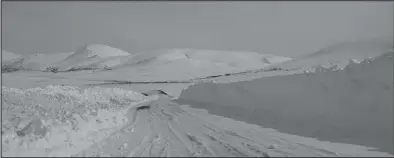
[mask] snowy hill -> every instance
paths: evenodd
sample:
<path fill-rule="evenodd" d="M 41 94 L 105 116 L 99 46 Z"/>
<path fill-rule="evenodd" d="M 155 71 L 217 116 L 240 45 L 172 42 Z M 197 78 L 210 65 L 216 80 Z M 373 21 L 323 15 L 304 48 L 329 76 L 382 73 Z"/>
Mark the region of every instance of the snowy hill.
<path fill-rule="evenodd" d="M 203 108 L 214 114 L 248 122 L 292 134 L 317 138 L 321 140 L 363 145 L 378 148 L 378 150 L 393 153 L 393 84 L 393 53 L 386 53 L 371 60 L 367 59 L 359 63 L 353 63 L 346 66 L 342 71 L 320 71 L 309 74 L 297 74 L 293 75 L 268 77 L 249 81 L 222 84 L 204 83 L 195 85 L 182 92 L 177 102 L 190 105 L 195 108 Z"/>
<path fill-rule="evenodd" d="M 122 50 L 108 46 L 99 44 L 94 44 L 92 45 L 86 45 L 80 48 L 74 53 L 65 59 L 65 61 L 70 61 L 83 59 L 90 58 L 96 56 L 102 58 L 107 58 L 117 56 L 126 56 L 130 55 L 130 54 Z"/>
<path fill-rule="evenodd" d="M 299 57 L 293 60 L 282 63 L 275 65 L 270 66 L 267 68 L 273 68 L 273 67 L 285 69 L 310 69 L 319 65 L 324 66 L 328 66 L 330 67 L 336 65 L 340 68 L 346 66 L 349 62 L 349 60 L 362 60 L 366 58 L 370 58 L 378 56 L 388 52 L 393 51 L 393 44 L 392 40 L 384 40 L 378 39 L 380 40 L 367 40 L 351 42 L 346 42 L 332 45 L 328 47 L 324 48 L 320 50 L 315 53 Z"/>
<path fill-rule="evenodd" d="M 2 59 L 1 57 L 2 72 L 12 72 L 17 71 L 22 69 L 23 67 L 22 65 L 25 59 L 24 59 L 22 55 L 20 55 L 10 52 L 3 50 L 2 51 Z"/>
<path fill-rule="evenodd" d="M 62 61 L 72 54 L 74 53 L 72 52 L 68 52 L 70 53 L 62 53 L 44 54 L 36 54 L 32 55 L 24 56 L 25 60 L 23 63 L 23 67 L 28 68 L 32 70 L 39 71 L 44 71 L 46 67 L 51 66 L 49 65 L 54 65 Z"/>
<path fill-rule="evenodd" d="M 378 146 L 379 150 L 386 150 L 392 137 L 392 118 L 386 114 L 392 114 L 392 93 L 392 86 L 386 84 L 392 82 L 392 64 L 392 54 L 368 63 L 353 67 L 345 72 L 317 73 L 311 76 L 302 76 L 276 77 L 257 80 L 251 84 L 247 82 L 222 85 L 197 85 L 183 92 L 181 97 L 188 99 L 186 105 L 178 104 L 165 97 L 147 95 L 117 88 L 106 88 L 98 87 L 82 88 L 67 86 L 49 86 L 42 88 L 21 89 L 2 87 L 3 104 L 2 109 L 2 156 L 68 156 L 77 157 L 84 156 L 151 157 L 206 156 L 227 157 L 231 156 L 244 157 L 282 157 L 286 156 L 307 157 L 325 157 L 338 156 L 343 157 L 379 156 L 392 157 L 390 153 L 377 151 L 367 146 Z M 355 136 L 360 139 L 361 144 L 366 140 L 365 146 L 330 142 L 282 133 L 280 133 L 266 124 L 259 126 L 261 122 L 275 124 L 280 127 L 298 128 L 299 132 L 307 131 L 315 134 L 320 140 L 321 135 L 328 137 L 344 132 L 340 136 L 348 138 L 344 140 L 328 139 L 335 142 L 351 142 Z M 233 116 L 239 117 L 243 115 L 255 120 L 251 125 L 251 120 L 236 118 L 243 121 L 214 115 L 218 110 Z M 321 83 L 330 85 L 326 91 L 322 91 Z M 343 104 L 335 104 L 342 102 L 334 100 L 343 95 Z M 210 110 L 192 108 L 198 106 Z M 370 83 L 355 86 L 366 81 Z M 360 79 L 353 83 L 352 79 Z M 373 108 L 369 103 L 375 103 Z"/>
<path fill-rule="evenodd" d="M 270 55 L 271 54 L 262 54 L 251 52 L 242 52 L 220 51 L 209 50 L 189 49 L 167 49 L 144 53 L 139 53 L 131 56 L 128 60 L 116 67 L 112 71 L 104 72 L 97 72 L 101 74 L 88 74 L 79 77 L 82 79 L 88 79 L 93 78 L 96 80 L 139 80 L 148 81 L 155 80 L 153 81 L 174 80 L 185 80 L 213 75 L 243 71 L 253 69 L 258 69 L 272 64 L 290 60 L 290 58 Z M 264 59 L 269 62 L 264 63 Z"/>
<path fill-rule="evenodd" d="M 238 67 L 253 68 L 266 66 L 270 64 L 286 61 L 291 59 L 290 58 L 284 57 L 275 56 L 268 54 L 261 54 L 253 52 L 226 51 L 207 50 L 196 49 L 169 49 L 165 50 L 161 50 L 153 52 L 145 53 L 141 53 L 134 56 L 127 64 L 136 65 L 140 64 L 145 66 L 147 63 L 156 64 L 160 63 L 161 64 L 169 63 L 176 60 L 194 60 L 210 62 L 216 64 L 223 64 L 234 67 Z M 264 62 L 264 60 L 268 62 Z"/>
<path fill-rule="evenodd" d="M 6 61 L 13 60 L 19 58 L 23 56 L 14 53 L 3 50 L 2 50 L 1 54 L 2 53 L 1 61 L 3 61 L 1 62 Z"/>
<path fill-rule="evenodd" d="M 98 44 L 95 44 L 91 45 L 86 45 L 80 48 L 75 52 L 62 61 L 55 66 L 57 66 L 62 70 L 68 70 L 74 68 L 95 68 L 93 67 L 89 67 L 89 65 L 91 65 L 95 63 L 100 62 L 109 58 L 114 58 L 118 57 L 120 58 L 131 55 L 129 53 L 119 49 L 104 45 Z"/>
<path fill-rule="evenodd" d="M 262 78 L 251 81 L 226 84 L 198 84 L 189 88 L 181 93 L 180 99 L 172 100 L 158 92 L 144 94 L 120 88 L 115 83 L 114 88 L 94 87 L 85 84 L 95 80 L 138 80 L 142 81 L 157 80 L 177 80 L 253 68 L 287 60 L 289 58 L 253 53 L 228 53 L 224 51 L 208 51 L 184 49 L 173 49 L 125 56 L 116 56 L 80 55 L 81 59 L 71 55 L 63 61 L 69 60 L 71 64 L 96 67 L 106 65 L 111 65 L 118 68 L 110 71 L 93 73 L 79 72 L 56 73 L 32 72 L 10 73 L 3 76 L 10 82 L 25 82 L 32 85 L 38 83 L 45 85 L 52 83 L 81 85 L 81 87 L 53 85 L 39 88 L 19 89 L 2 86 L 2 105 L 1 109 L 2 125 L 2 156 L 86 156 L 149 157 L 204 156 L 271 157 L 280 156 L 321 157 L 341 156 L 345 157 L 376 156 L 392 157 L 393 102 L 392 97 L 393 83 L 393 52 L 373 59 L 355 61 L 344 69 L 339 71 L 324 70 L 313 73 Z M 151 84 L 156 90 L 161 89 L 168 94 L 167 89 Z M 40 61 L 44 54 L 29 60 Z M 173 88 L 177 85 L 161 84 Z M 132 89 L 135 85 L 122 86 Z"/>

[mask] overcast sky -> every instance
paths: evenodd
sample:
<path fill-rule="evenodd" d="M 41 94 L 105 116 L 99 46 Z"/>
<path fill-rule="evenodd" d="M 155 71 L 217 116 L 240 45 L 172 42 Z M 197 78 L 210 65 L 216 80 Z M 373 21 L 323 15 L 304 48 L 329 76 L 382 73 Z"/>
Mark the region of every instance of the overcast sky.
<path fill-rule="evenodd" d="M 8 51 L 21 54 L 71 52 L 85 44 L 105 44 L 125 50 L 131 53 L 162 48 L 191 48 L 225 50 L 239 50 L 273 54 L 293 57 L 313 52 L 325 46 L 342 41 L 349 41 L 387 36 L 393 38 L 393 2 L 356 1 L 352 2 L 271 2 L 267 1 L 239 2 L 200 1 L 190 2 L 120 2 L 100 1 L 83 2 L 78 1 L 66 2 L 57 1 L 55 2 L 2 2 L 2 48 Z"/>

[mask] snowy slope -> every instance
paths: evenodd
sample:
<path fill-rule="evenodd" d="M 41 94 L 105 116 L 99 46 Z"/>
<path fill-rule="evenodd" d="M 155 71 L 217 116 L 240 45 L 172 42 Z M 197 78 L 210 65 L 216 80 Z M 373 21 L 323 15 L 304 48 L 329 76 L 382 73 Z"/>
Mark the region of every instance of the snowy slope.
<path fill-rule="evenodd" d="M 251 68 L 268 66 L 266 65 L 289 60 L 291 58 L 269 55 L 271 54 L 261 54 L 253 52 L 228 51 L 207 50 L 199 49 L 168 49 L 166 50 L 160 50 L 152 52 L 146 53 L 141 53 L 136 55 L 130 60 L 128 64 L 132 64 L 136 65 L 140 64 L 145 65 L 148 63 L 152 64 L 157 63 L 168 63 L 172 61 L 179 60 L 196 60 L 203 61 L 220 64 L 225 64 L 229 66 Z M 263 59 L 269 62 L 268 63 L 264 63 Z"/>
<path fill-rule="evenodd" d="M 382 40 L 368 40 L 352 42 L 346 42 L 338 44 L 333 45 L 329 47 L 323 49 L 317 52 L 280 63 L 270 65 L 258 70 L 246 71 L 241 73 L 237 73 L 230 76 L 224 76 L 213 79 L 208 79 L 211 81 L 221 83 L 225 83 L 241 81 L 247 81 L 265 77 L 278 76 L 284 76 L 288 75 L 297 74 L 310 73 L 322 68 L 324 69 L 327 68 L 335 70 L 343 69 L 347 65 L 354 62 L 358 63 L 367 58 L 371 59 L 373 58 L 389 52 L 394 52 L 393 47 L 393 43 L 390 43 L 392 40 Z M 278 70 L 279 67 L 282 70 Z"/>
<path fill-rule="evenodd" d="M 224 84 L 214 84 L 210 83 L 194 85 L 181 93 L 180 98 L 177 102 L 184 104 L 189 104 L 196 108 L 204 108 L 215 114 L 240 120 L 292 134 L 316 138 L 333 142 L 339 142 L 363 145 L 378 148 L 378 150 L 393 153 L 393 73 L 393 53 L 387 53 L 372 60 L 367 59 L 359 64 L 350 64 L 342 71 L 319 72 L 308 74 L 300 74 L 285 76 L 268 77 L 249 81 Z"/>
<path fill-rule="evenodd" d="M 3 50 L 2 51 L 2 57 L 1 61 L 7 61 L 16 59 L 21 57 L 23 56 L 14 53 Z"/>
<path fill-rule="evenodd" d="M 3 50 L 2 50 L 1 54 L 2 52 L 1 64 L 4 65 L 12 65 L 12 63 L 13 63 L 20 60 L 22 57 L 22 55 L 17 54 Z"/>
<path fill-rule="evenodd" d="M 97 88 L 81 89 L 76 87 L 58 86 L 48 86 L 44 88 L 36 88 L 24 90 L 2 87 L 2 132 L 6 133 L 2 135 L 3 155 L 16 156 L 38 156 L 48 151 L 55 150 L 53 152 L 54 156 L 67 156 L 66 150 L 61 151 L 55 148 L 67 147 L 67 141 L 73 141 L 74 145 L 87 145 L 92 144 L 88 137 L 96 134 L 97 137 L 103 137 L 126 122 L 127 118 L 121 116 L 132 106 L 150 99 L 138 93 L 115 88 L 107 89 Z M 67 150 L 74 150 L 71 152 L 77 152 L 84 149 L 70 147 Z M 42 134 L 46 138 L 40 137 L 35 137 Z M 21 136 L 22 132 L 26 136 Z"/>
<path fill-rule="evenodd" d="M 345 144 L 322 142 L 315 139 L 280 133 L 272 129 L 263 128 L 258 126 L 230 119 L 212 115 L 201 109 L 194 109 L 184 105 L 179 105 L 169 100 L 165 97 L 153 96 L 147 97 L 135 92 L 112 88 L 101 88 L 97 87 L 85 89 L 65 86 L 49 86 L 45 88 L 21 89 L 2 87 L 2 117 L 3 121 L 2 128 L 2 156 L 120 156 L 124 157 L 145 156 L 164 156 L 168 157 L 179 156 L 254 156 L 261 157 L 286 156 L 393 156 L 386 153 L 371 151 L 366 147 Z"/>
<path fill-rule="evenodd" d="M 57 63 L 61 61 L 71 54 L 72 53 L 65 53 L 45 54 L 24 55 L 20 55 L 10 52 L 4 51 L 2 52 L 3 58 L 3 63 L 7 65 L 14 65 L 14 67 L 17 65 L 25 70 L 29 70 L 42 71 L 46 66 L 51 65 L 55 63 Z"/>
<path fill-rule="evenodd" d="M 57 66 L 62 70 L 68 70 L 72 68 L 86 68 L 84 67 L 93 68 L 88 66 L 98 62 L 101 62 L 106 59 L 111 58 L 118 57 L 120 58 L 131 55 L 129 53 L 119 49 L 104 45 L 98 44 L 94 44 L 92 45 L 86 45 L 80 48 L 74 53 L 69 56 L 65 59 L 56 65 Z"/>
<path fill-rule="evenodd" d="M 23 63 L 23 67 L 29 68 L 29 69 L 37 71 L 41 71 L 45 70 L 45 68 L 51 65 L 54 65 L 62 61 L 72 54 L 74 53 L 72 52 L 68 52 L 70 53 L 62 53 L 44 54 L 36 54 L 32 55 L 24 56 L 25 59 Z"/>
<path fill-rule="evenodd" d="M 24 59 L 22 55 L 20 55 L 10 52 L 3 50 L 2 51 L 2 58 L 1 60 L 2 72 L 12 72 L 17 71 L 21 69 L 22 69 L 22 65 L 25 59 Z"/>
<path fill-rule="evenodd" d="M 383 40 L 379 39 L 377 40 L 369 40 L 357 41 L 338 43 L 322 49 L 314 53 L 299 57 L 293 60 L 278 64 L 267 67 L 269 68 L 276 67 L 286 69 L 310 69 L 316 66 L 320 65 L 325 66 L 329 66 L 338 65 L 338 67 L 342 67 L 346 66 L 349 62 L 349 60 L 356 60 L 360 61 L 366 58 L 370 58 L 378 56 L 388 52 L 393 51 L 393 43 L 392 39 L 390 40 Z"/>
<path fill-rule="evenodd" d="M 208 50 L 186 49 L 171 49 L 167 50 L 160 50 L 152 52 L 135 54 L 127 61 L 110 71 L 104 72 L 100 72 L 93 74 L 88 74 L 77 77 L 80 79 L 108 80 L 139 81 L 154 81 L 177 80 L 184 80 L 226 73 L 238 72 L 253 69 L 258 69 L 267 66 L 271 64 L 290 60 L 290 58 L 250 52 L 240 52 L 220 51 Z M 262 60 L 264 59 L 270 61 L 265 63 Z"/>

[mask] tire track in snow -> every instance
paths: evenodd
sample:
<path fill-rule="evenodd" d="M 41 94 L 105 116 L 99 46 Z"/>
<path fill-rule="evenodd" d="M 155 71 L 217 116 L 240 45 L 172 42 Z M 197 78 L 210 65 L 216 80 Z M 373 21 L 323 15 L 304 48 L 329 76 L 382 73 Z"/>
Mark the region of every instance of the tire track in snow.
<path fill-rule="evenodd" d="M 353 145 L 335 143 L 345 147 L 348 146 L 353 152 L 348 152 L 337 147 L 332 149 L 322 148 L 322 146 L 337 146 L 333 143 L 327 142 L 323 142 L 310 138 L 301 137 L 277 132 L 276 130 L 263 128 L 259 126 L 245 123 L 218 116 L 206 114 L 205 110 L 198 110 L 194 109 L 189 106 L 182 106 L 182 108 L 186 110 L 186 112 L 201 120 L 200 122 L 205 122 L 205 127 L 213 132 L 219 133 L 219 135 L 213 138 L 227 137 L 221 140 L 229 141 L 235 139 L 228 138 L 226 135 L 239 138 L 234 141 L 240 142 L 246 148 L 252 151 L 255 151 L 263 156 L 328 156 L 359 156 L 357 150 L 369 155 L 369 154 L 376 155 L 383 155 L 387 156 L 390 154 L 379 152 L 369 152 L 366 148 Z M 301 145 L 297 142 L 307 142 L 308 145 L 304 144 Z M 209 121 L 211 120 L 219 120 L 217 121 Z M 337 149 L 337 153 L 333 151 Z M 198 116 L 199 114 L 204 116 Z M 338 152 L 340 151 L 345 153 Z"/>
<path fill-rule="evenodd" d="M 206 123 L 199 120 L 193 116 L 188 114 L 184 112 L 184 114 L 180 116 L 180 120 L 182 120 L 182 126 L 180 125 L 177 126 L 182 127 L 186 137 L 189 138 L 190 143 L 197 145 L 198 147 L 202 147 L 202 149 L 206 154 L 209 148 L 208 146 L 212 146 L 212 144 L 215 144 L 214 149 L 210 149 L 212 150 L 216 150 L 217 151 L 215 155 L 216 156 L 257 156 L 257 155 L 247 151 L 246 150 L 239 147 L 240 146 L 234 147 L 232 144 L 234 143 L 225 142 L 221 141 L 216 137 L 212 137 L 214 136 L 210 135 L 207 136 L 206 132 L 203 132 L 206 130 L 200 130 L 198 129 L 203 129 L 203 127 L 207 126 Z M 204 141 L 208 143 L 205 143 L 207 147 L 203 146 L 203 143 L 199 142 L 195 142 L 199 136 L 200 141 L 201 139 L 206 140 Z M 208 128 L 210 128 L 216 132 L 221 129 L 215 129 L 211 127 Z M 197 150 L 196 156 L 197 155 L 202 151 L 198 151 L 200 149 L 194 149 Z M 232 155 L 222 154 L 225 153 L 232 153 L 230 152 L 234 153 Z M 222 152 L 218 152 L 218 150 L 222 150 Z M 194 132 L 196 131 L 200 132 L 198 133 Z M 194 133 L 193 135 L 190 133 Z"/>
<path fill-rule="evenodd" d="M 92 146 L 80 155 L 89 155 L 91 153 L 101 153 L 98 155 L 123 156 L 136 156 L 140 157 L 153 156 L 163 156 L 167 157 L 180 156 L 232 156 L 246 157 L 250 156 L 257 157 L 288 156 L 338 156 L 332 151 L 327 150 L 308 144 L 302 143 L 298 143 L 294 140 L 290 140 L 282 135 L 275 135 L 275 130 L 259 130 L 261 127 L 240 122 L 207 114 L 200 111 L 192 112 L 166 99 L 158 99 L 158 100 L 138 105 L 139 106 L 149 106 L 149 108 L 142 110 L 132 110 L 128 113 L 129 123 L 121 129 L 113 134 L 107 139 Z M 272 144 L 277 144 L 277 146 L 272 146 Z"/>
<path fill-rule="evenodd" d="M 231 131 L 224 130 L 217 127 L 212 127 L 211 123 L 204 122 L 196 117 L 188 113 L 187 119 L 188 118 L 193 118 L 194 120 L 195 121 L 188 120 L 188 122 L 198 122 L 202 123 L 199 128 L 202 129 L 206 129 L 201 131 L 208 139 L 217 143 L 230 151 L 234 151 L 236 156 L 248 156 L 246 155 L 253 156 L 261 156 L 268 155 L 265 153 L 260 151 L 258 152 L 253 152 L 256 150 L 252 150 L 248 151 L 248 148 L 244 147 L 245 146 L 241 144 L 246 142 L 244 141 L 248 141 L 249 144 L 256 144 L 253 140 L 237 135 L 237 137 L 236 137 L 234 132 L 231 133 L 234 135 L 226 134 L 230 132 Z M 232 140 L 231 142 L 228 141 L 226 142 L 222 140 L 218 140 L 220 136 L 225 136 L 230 139 L 226 139 L 228 140 Z M 207 131 L 211 131 L 215 133 L 219 134 L 219 136 L 214 136 L 211 134 L 207 134 L 206 130 Z M 233 144 L 237 144 L 237 147 L 234 147 Z M 188 128 L 194 128 L 189 126 L 188 126 Z M 243 138 L 240 140 L 236 138 L 238 138 Z M 236 141 L 232 141 L 235 139 L 236 139 Z M 225 132 L 220 132 L 220 131 L 224 131 Z M 243 151 L 238 151 L 238 150 L 242 150 Z"/>

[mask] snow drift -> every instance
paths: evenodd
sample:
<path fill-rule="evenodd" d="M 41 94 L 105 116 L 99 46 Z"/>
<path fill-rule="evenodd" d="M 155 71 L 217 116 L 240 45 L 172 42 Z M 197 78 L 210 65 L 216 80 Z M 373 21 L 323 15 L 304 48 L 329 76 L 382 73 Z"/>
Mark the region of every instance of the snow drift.
<path fill-rule="evenodd" d="M 84 89 L 66 86 L 53 86 L 51 85 L 44 88 L 20 89 L 2 87 L 2 109 L 1 113 L 2 121 L 2 156 L 47 156 L 48 152 L 52 156 L 69 156 L 69 154 L 77 153 L 93 144 L 95 142 L 106 138 L 112 132 L 128 121 L 124 115 L 130 107 L 153 98 L 154 97 L 147 97 L 139 93 L 115 88 L 99 88 L 99 87 Z"/>
<path fill-rule="evenodd" d="M 373 151 L 361 146 L 317 141 L 319 140 L 280 133 L 272 129 L 265 128 L 226 118 L 212 115 L 201 109 L 194 109 L 184 105 L 178 105 L 163 97 L 165 92 L 159 91 L 144 95 L 130 91 L 97 87 L 85 89 L 65 86 L 47 86 L 46 88 L 18 89 L 3 87 L 2 126 L 2 156 L 47 156 L 51 157 L 60 156 L 83 157 L 87 156 L 150 157 L 208 156 L 268 157 L 281 156 L 373 156 L 393 156 L 386 153 Z M 151 95 L 161 95 L 161 97 L 146 97 Z"/>
<path fill-rule="evenodd" d="M 345 69 L 338 71 L 320 71 L 309 74 L 299 74 L 287 76 L 281 76 L 262 78 L 251 81 L 223 84 L 203 83 L 192 86 L 182 92 L 177 102 L 184 104 L 189 104 L 193 107 L 206 109 L 212 113 L 263 126 L 276 129 L 283 132 L 335 142 L 339 142 L 363 145 L 377 148 L 379 150 L 393 153 L 393 57 L 393 53 L 387 53 L 373 59 L 368 59 L 360 63 L 350 63 Z"/>

